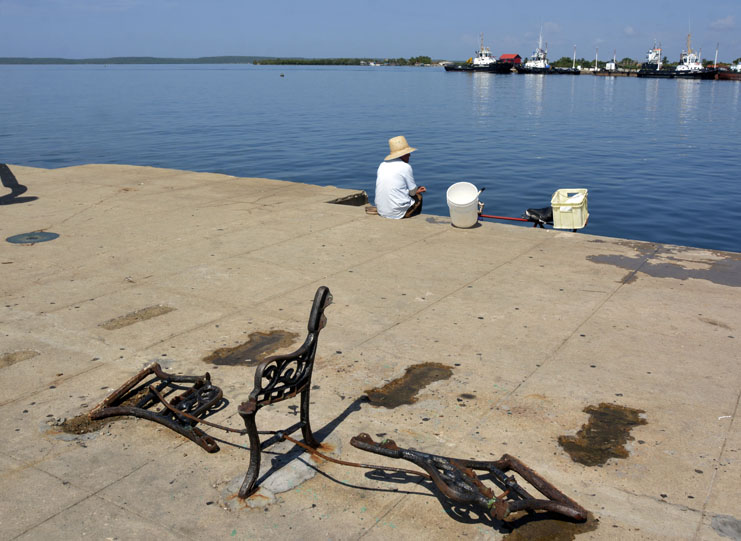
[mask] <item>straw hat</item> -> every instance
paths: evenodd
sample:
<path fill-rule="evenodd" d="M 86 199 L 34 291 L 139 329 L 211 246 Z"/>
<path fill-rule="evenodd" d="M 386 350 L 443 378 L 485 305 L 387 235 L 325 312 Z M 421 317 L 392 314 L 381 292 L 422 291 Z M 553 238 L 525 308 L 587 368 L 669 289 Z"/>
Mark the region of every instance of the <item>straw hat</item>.
<path fill-rule="evenodd" d="M 390 154 L 383 160 L 386 161 L 398 158 L 417 150 L 417 149 L 409 146 L 404 136 L 397 136 L 389 139 Z"/>

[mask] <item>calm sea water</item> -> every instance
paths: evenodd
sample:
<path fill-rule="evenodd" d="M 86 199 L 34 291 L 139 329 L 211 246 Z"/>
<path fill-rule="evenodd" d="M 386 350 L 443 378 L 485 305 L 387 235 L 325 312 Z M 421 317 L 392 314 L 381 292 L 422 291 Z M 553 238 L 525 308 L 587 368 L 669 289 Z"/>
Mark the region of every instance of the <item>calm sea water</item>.
<path fill-rule="evenodd" d="M 364 189 L 373 197 L 376 166 L 388 152 L 387 138 L 401 133 L 418 149 L 411 160 L 418 183 L 428 186 L 423 212 L 447 216 L 445 189 L 463 179 L 488 189 L 482 195 L 486 213 L 518 217 L 526 208 L 547 206 L 557 188 L 589 188 L 590 221 L 586 233 L 741 252 L 741 168 L 741 82 L 559 76 L 446 73 L 440 68 L 178 66 L 0 66 L 0 162 L 50 168 L 89 163 L 110 163 L 144 165 Z"/>

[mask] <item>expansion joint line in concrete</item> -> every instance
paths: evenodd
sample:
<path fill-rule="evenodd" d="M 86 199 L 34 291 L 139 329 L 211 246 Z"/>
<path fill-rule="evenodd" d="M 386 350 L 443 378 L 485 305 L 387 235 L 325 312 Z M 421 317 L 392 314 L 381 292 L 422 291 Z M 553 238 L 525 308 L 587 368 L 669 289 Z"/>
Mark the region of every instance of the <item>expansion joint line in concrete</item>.
<path fill-rule="evenodd" d="M 24 400 L 26 400 L 30 397 L 37 394 L 46 389 L 35 389 L 24 394 L 6 401 L 0 403 L 0 408 L 10 404 Z M 52 382 L 65 383 L 78 377 L 89 373 L 95 370 L 101 369 L 105 364 L 99 364 L 90 368 L 64 378 L 65 379 L 57 379 Z"/>
<path fill-rule="evenodd" d="M 41 521 L 31 526 L 13 538 L 16 539 L 22 537 L 36 528 L 44 524 L 84 502 L 93 498 L 97 497 L 127 512 L 134 514 L 140 519 L 149 521 L 146 518 L 114 502 L 108 500 L 97 495 L 114 484 L 123 480 L 137 472 L 154 460 L 149 460 L 125 475 L 112 481 L 104 486 L 93 492 L 88 494 Z M 66 480 L 55 475 L 38 468 L 34 467 L 34 469 L 42 473 L 58 480 L 64 483 Z"/>
<path fill-rule="evenodd" d="M 384 518 L 395 509 L 405 498 L 409 496 L 408 494 L 403 494 L 380 516 L 376 519 L 372 525 L 360 535 L 357 539 L 362 539 L 372 531 L 375 527 L 379 525 Z M 421 484 L 421 479 L 420 481 L 416 484 Z"/>
<path fill-rule="evenodd" d="M 331 277 L 344 273 L 353 268 L 356 268 L 385 255 L 404 250 L 409 247 L 417 244 L 420 240 L 419 238 L 402 246 L 391 249 L 384 252 L 377 253 L 361 261 L 353 263 L 352 265 L 339 270 L 331 274 L 323 276 L 317 280 L 313 280 L 308 284 L 301 284 L 294 288 L 278 294 L 265 298 L 254 306 L 259 306 L 268 304 L 280 296 L 297 292 L 312 284 L 323 283 L 331 279 Z M 425 237 L 421 240 L 428 240 L 444 233 L 439 231 Z M 358 221 L 354 219 L 339 225 Z M 336 226 L 332 226 L 321 231 L 335 227 Z"/>
<path fill-rule="evenodd" d="M 715 468 L 713 472 L 705 499 L 703 503 L 700 520 L 698 522 L 697 528 L 693 537 L 694 540 L 701 539 L 700 532 L 707 511 L 707 507 L 714 488 L 719 469 Z M 738 418 L 739 405 L 741 404 L 741 392 L 739 392 L 731 419 L 721 446 L 717 461 L 718 467 L 721 467 L 721 461 L 724 455 L 731 429 Z"/>
<path fill-rule="evenodd" d="M 544 240 L 539 243 L 534 245 L 521 253 L 488 269 L 479 276 L 461 285 L 461 286 L 436 300 L 422 307 L 418 310 L 410 314 L 408 320 L 435 306 L 444 300 L 458 293 L 506 265 L 521 258 L 539 247 L 547 241 Z M 404 323 L 404 321 L 399 321 L 371 336 L 362 342 L 357 345 L 361 346 L 376 338 L 386 332 Z M 416 242 L 410 244 L 415 244 Z"/>
<path fill-rule="evenodd" d="M 356 219 L 348 219 L 347 221 L 311 231 L 290 237 L 290 239 L 285 239 L 253 248 L 243 252 L 226 257 L 221 261 L 225 261 L 254 254 L 262 250 L 283 244 L 288 240 L 292 241 L 327 231 L 336 227 L 345 225 L 357 221 Z M 185 269 L 173 271 L 173 272 L 158 275 L 162 277 L 174 276 L 180 274 L 195 266 L 192 266 Z M 173 291 L 179 293 L 177 289 L 170 289 L 166 286 L 163 286 L 163 289 Z M 271 299 L 277 297 L 277 295 L 257 303 L 262 304 Z M 193 293 L 193 297 L 199 297 L 198 293 Z M 300 286 L 291 291 L 299 289 L 304 286 Z"/>
<path fill-rule="evenodd" d="M 262 246 L 231 256 L 227 259 L 248 255 L 266 248 L 278 245 L 286 241 L 280 241 Z M 293 240 L 301 238 L 325 231 L 339 225 L 344 225 L 348 223 L 352 223 L 356 219 L 352 219 L 345 222 L 307 233 L 290 238 Z M 221 318 L 218 319 L 179 333 L 173 335 L 154 343 L 146 347 L 151 347 L 159 344 L 165 341 L 191 331 L 205 326 Z M 232 306 L 233 311 L 225 316 L 221 317 L 228 317 L 234 314 L 244 312 L 245 306 L 238 307 Z M 105 295 L 101 295 L 101 297 L 115 294 L 132 288 L 132 286 L 125 286 L 121 288 L 111 292 L 106 293 Z M 57 307 L 54 312 L 60 311 L 67 307 L 89 301 L 85 300 L 86 301 L 73 302 L 66 305 Z M 187 269 L 180 270 L 167 274 L 162 274 L 163 277 L 172 276 L 185 272 Z M 177 293 L 182 293 L 176 289 L 171 289 L 165 285 L 161 287 L 161 289 Z M 258 305 L 263 304 L 278 296 L 277 295 L 261 301 Z M 291 291 L 295 291 L 305 286 L 302 285 Z M 196 293 L 191 295 L 197 298 L 201 297 Z M 145 280 L 152 275 L 143 278 L 139 278 L 139 280 Z M 65 218 L 60 224 L 65 222 Z M 96 205 L 103 201 L 102 199 L 99 203 L 96 203 Z M 94 299 L 100 298 L 99 296 Z"/>
<path fill-rule="evenodd" d="M 612 299 L 614 295 L 624 287 L 630 280 L 648 261 L 648 260 L 659 252 L 658 246 L 651 254 L 645 256 L 638 267 L 629 274 L 629 278 L 621 280 L 612 292 L 607 295 L 605 299 L 601 302 L 579 323 L 569 335 L 565 337 L 555 349 L 532 370 L 532 372 L 528 375 L 510 391 L 504 394 L 495 404 L 498 406 L 502 401 L 506 400 L 510 397 L 541 368 L 554 358 L 563 347 L 580 331 L 583 326 L 593 318 L 595 314 L 601 310 L 604 305 Z"/>
<path fill-rule="evenodd" d="M 641 262 L 638 266 L 626 276 L 622 279 L 621 284 L 626 284 L 631 282 L 634 277 L 646 264 L 652 258 L 660 252 L 661 247 L 657 245 L 651 253 L 644 256 Z"/>
<path fill-rule="evenodd" d="M 169 335 L 150 344 L 143 346 L 139 351 L 145 351 L 173 339 L 213 325 L 217 322 L 238 314 L 244 314 L 244 308 L 238 310 L 235 307 L 233 311 L 226 314 L 223 314 L 218 317 L 197 325 Z"/>
<path fill-rule="evenodd" d="M 43 229 L 44 230 L 50 229 L 55 227 L 60 226 L 82 214 L 100 205 L 105 202 L 114 198 L 118 195 L 119 192 L 115 192 L 115 193 L 103 198 L 96 202 L 86 206 L 82 209 L 70 215 L 53 225 Z"/>

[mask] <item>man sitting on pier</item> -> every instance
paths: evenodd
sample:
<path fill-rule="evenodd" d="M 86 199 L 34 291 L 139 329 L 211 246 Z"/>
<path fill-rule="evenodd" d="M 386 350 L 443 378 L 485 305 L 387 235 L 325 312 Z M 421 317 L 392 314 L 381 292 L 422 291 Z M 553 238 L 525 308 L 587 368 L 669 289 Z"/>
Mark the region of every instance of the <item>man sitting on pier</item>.
<path fill-rule="evenodd" d="M 422 209 L 422 195 L 427 189 L 423 186 L 417 186 L 414 180 L 412 168 L 409 164 L 410 153 L 417 150 L 409 146 L 404 136 L 399 136 L 389 139 L 390 153 L 378 167 L 375 191 L 375 202 L 377 213 L 383 217 L 395 219 L 407 218 L 419 214 Z"/>

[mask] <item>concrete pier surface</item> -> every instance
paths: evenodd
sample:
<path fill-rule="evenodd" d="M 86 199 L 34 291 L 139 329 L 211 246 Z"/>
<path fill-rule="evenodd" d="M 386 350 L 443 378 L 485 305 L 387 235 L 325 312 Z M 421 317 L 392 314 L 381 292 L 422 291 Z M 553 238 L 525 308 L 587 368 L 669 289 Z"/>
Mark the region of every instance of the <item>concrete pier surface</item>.
<path fill-rule="evenodd" d="M 51 170 L 9 165 L 16 181 L 28 190 L 0 204 L 0 322 L 0 448 L 0 539 L 537 539 L 741 539 L 741 346 L 741 254 L 618 239 L 487 222 L 471 229 L 454 229 L 447 218 L 423 215 L 399 222 L 365 214 L 363 207 L 328 203 L 356 191 L 278 181 L 132 166 L 90 165 Z M 414 469 L 414 465 L 359 451 L 348 443 L 359 432 L 409 448 L 447 456 L 494 461 L 506 452 L 519 458 L 592 513 L 586 524 L 518 516 L 497 522 L 476 509 L 452 505 L 418 477 L 384 475 L 308 457 L 286 441 L 268 450 L 262 460 L 271 471 L 257 495 L 244 502 L 234 495 L 248 464 L 247 438 L 203 427 L 222 442 L 214 455 L 160 425 L 133 417 L 105 422 L 99 430 L 77 435 L 62 430 L 148 364 L 157 360 L 169 372 L 200 375 L 208 371 L 230 403 L 208 420 L 241 427 L 237 407 L 252 390 L 255 358 L 292 351 L 302 343 L 315 290 L 326 284 L 335 298 L 319 340 L 313 383 L 311 421 L 328 455 L 346 460 Z M 297 422 L 297 400 L 286 400 L 257 414 L 258 428 L 275 431 Z M 41 231 L 60 235 L 46 242 L 9 243 L 7 237 Z M 244 344 L 244 361 L 218 364 L 218 353 Z M 417 365 L 435 368 L 424 375 L 406 370 Z"/>

